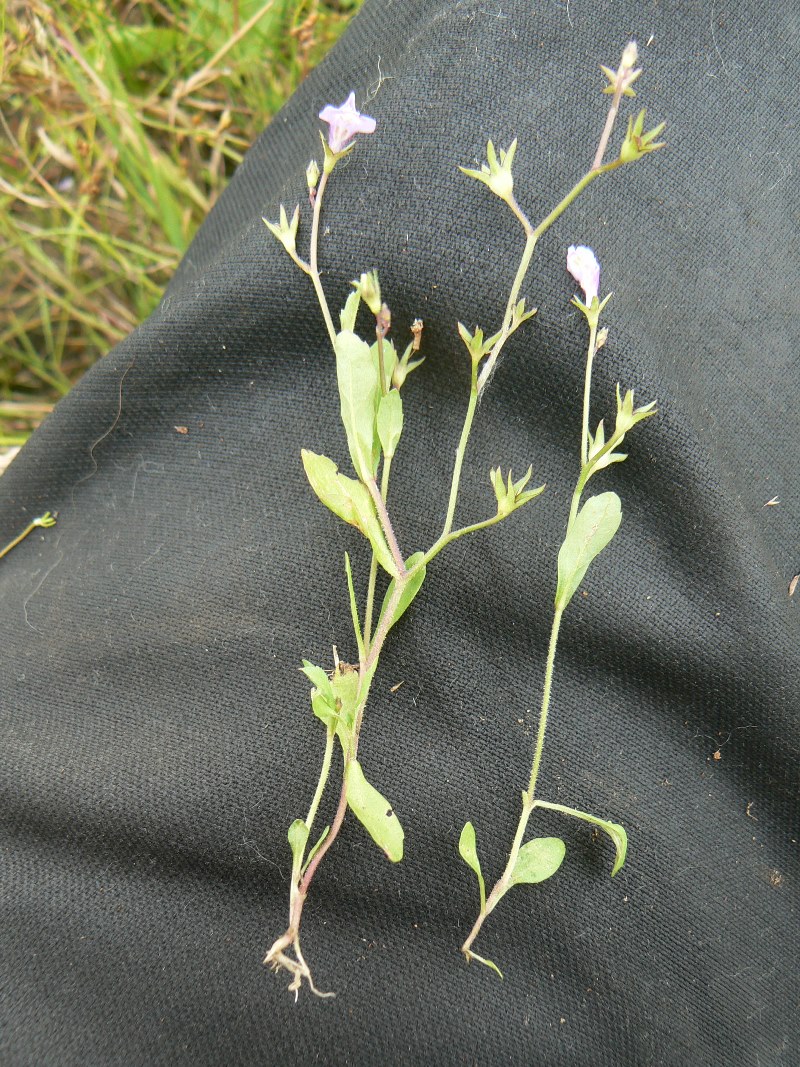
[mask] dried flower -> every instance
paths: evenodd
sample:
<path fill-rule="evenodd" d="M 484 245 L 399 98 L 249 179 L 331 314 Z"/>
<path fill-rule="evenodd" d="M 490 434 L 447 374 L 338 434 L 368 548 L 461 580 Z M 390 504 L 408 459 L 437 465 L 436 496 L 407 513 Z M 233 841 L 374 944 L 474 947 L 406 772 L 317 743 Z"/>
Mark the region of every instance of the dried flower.
<path fill-rule="evenodd" d="M 331 105 L 326 105 L 319 114 L 319 118 L 329 125 L 328 144 L 332 152 L 337 153 L 343 151 L 357 134 L 369 134 L 374 132 L 376 127 L 376 120 L 366 115 L 362 115 L 355 107 L 355 93 L 351 92 L 346 101 L 338 107 Z"/>

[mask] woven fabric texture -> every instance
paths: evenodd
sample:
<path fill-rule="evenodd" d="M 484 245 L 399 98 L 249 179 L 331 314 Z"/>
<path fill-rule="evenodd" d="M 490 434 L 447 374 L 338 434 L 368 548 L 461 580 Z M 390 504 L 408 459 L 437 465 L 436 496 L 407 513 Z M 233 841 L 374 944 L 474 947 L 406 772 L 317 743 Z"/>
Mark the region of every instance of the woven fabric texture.
<path fill-rule="evenodd" d="M 799 1063 L 797 973 L 799 598 L 786 591 L 800 564 L 797 124 L 798 16 L 795 0 L 690 3 L 368 0 L 346 35 L 256 142 L 189 250 L 157 311 L 66 396 L 0 480 L 0 545 L 46 508 L 58 512 L 58 526 L 30 537 L 0 562 L 2 869 L 0 1057 L 5 1065 L 496 1064 L 586 1067 L 769 1067 Z M 533 469 L 544 496 L 497 528 L 457 543 L 437 560 L 418 599 L 386 645 L 360 747 L 367 774 L 391 800 L 406 829 L 406 859 L 390 865 L 351 817 L 317 875 L 305 911 L 303 944 L 317 981 L 337 999 L 293 998 L 260 961 L 287 921 L 289 823 L 307 810 L 324 743 L 298 663 L 355 659 L 343 567 L 346 548 L 363 592 L 369 561 L 356 532 L 335 520 L 311 495 L 298 457 L 303 446 L 346 462 L 332 357 L 312 289 L 260 221 L 300 202 L 307 235 L 306 163 L 320 154 L 318 110 L 350 93 L 379 124 L 334 174 L 326 198 L 320 256 L 330 305 L 339 309 L 357 272 L 378 267 L 399 343 L 415 316 L 424 319 L 425 364 L 405 386 L 406 429 L 393 472 L 391 511 L 407 554 L 438 536 L 470 378 L 455 322 L 496 328 L 522 246 L 520 229 L 501 202 L 457 171 L 517 137 L 516 191 L 532 218 L 542 218 L 590 165 L 606 110 L 598 64 L 614 64 L 631 36 L 641 45 L 639 104 L 668 125 L 666 150 L 596 182 L 541 241 L 524 293 L 539 315 L 514 336 L 479 411 L 465 466 L 459 521 L 477 521 L 493 509 L 489 467 Z M 611 880 L 611 846 L 580 823 L 537 813 L 531 832 L 563 836 L 567 860 L 550 882 L 513 890 L 488 921 L 476 947 L 504 969 L 504 982 L 457 953 L 477 911 L 476 883 L 455 849 L 463 822 L 473 820 L 487 877 L 501 872 L 529 770 L 555 586 L 555 562 L 576 474 L 586 330 L 564 262 L 568 244 L 589 243 L 602 261 L 610 340 L 597 359 L 592 420 L 612 416 L 617 381 L 661 411 L 630 434 L 630 458 L 597 478 L 623 500 L 622 531 L 593 567 L 563 623 L 540 795 L 621 821 L 631 836 L 627 867 Z"/>

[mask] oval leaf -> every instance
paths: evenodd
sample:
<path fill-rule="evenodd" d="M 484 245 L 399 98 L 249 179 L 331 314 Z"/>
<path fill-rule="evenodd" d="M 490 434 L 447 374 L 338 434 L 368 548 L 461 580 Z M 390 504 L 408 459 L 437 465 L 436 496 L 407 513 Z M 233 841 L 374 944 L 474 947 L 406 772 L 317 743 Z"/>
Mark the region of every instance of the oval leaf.
<path fill-rule="evenodd" d="M 469 820 L 464 826 L 459 841 L 459 853 L 461 857 L 477 876 L 481 880 L 482 874 L 477 854 L 476 841 L 476 836 L 473 824 Z"/>
<path fill-rule="evenodd" d="M 481 914 L 485 908 L 485 885 L 477 853 L 476 838 L 474 827 L 472 823 L 468 821 L 463 828 L 459 841 L 459 853 L 461 857 L 477 876 L 480 894 Z M 483 960 L 480 962 L 488 962 Z"/>
<path fill-rule="evenodd" d="M 301 454 L 303 464 L 309 483 L 321 502 L 335 514 L 351 525 L 359 526 L 359 520 L 350 494 L 347 489 L 346 480 L 339 474 L 337 465 L 330 458 L 302 449 Z"/>
<path fill-rule="evenodd" d="M 388 628 L 393 627 L 408 608 L 421 588 L 426 575 L 426 567 L 422 566 L 419 571 L 412 576 L 402 593 Z M 381 618 L 386 610 L 394 591 L 395 579 L 392 579 L 384 597 L 381 609 Z M 405 562 L 406 569 L 411 570 L 423 557 L 424 553 L 418 552 L 409 557 Z"/>
<path fill-rule="evenodd" d="M 343 481 L 348 482 L 347 489 L 351 496 L 358 520 L 358 526 L 369 540 L 376 557 L 383 568 L 393 577 L 397 574 L 397 568 L 388 546 L 370 494 L 366 487 L 353 479 L 347 479 L 340 475 Z"/>
<path fill-rule="evenodd" d="M 388 802 L 365 778 L 359 761 L 355 760 L 349 765 L 347 791 L 347 802 L 353 812 L 376 843 L 392 862 L 399 862 L 403 856 L 404 832 L 395 813 Z"/>
<path fill-rule="evenodd" d="M 384 455 L 389 459 L 394 456 L 403 428 L 403 408 L 400 393 L 395 389 L 393 389 L 380 399 L 377 415 L 377 430 Z"/>
<path fill-rule="evenodd" d="M 350 331 L 342 331 L 336 336 L 335 349 L 341 415 L 354 468 L 360 479 L 366 481 L 374 475 L 373 454 L 375 439 L 375 417 L 379 389 L 377 377 L 369 345 Z"/>
<path fill-rule="evenodd" d="M 557 871 L 565 856 L 565 843 L 559 838 L 536 838 L 521 847 L 511 877 L 511 885 L 539 883 L 549 878 Z"/>
<path fill-rule="evenodd" d="M 619 528 L 622 516 L 620 499 L 614 492 L 606 492 L 588 499 L 578 513 L 568 532 L 559 552 L 558 561 L 558 582 L 555 603 L 557 609 L 564 610 L 579 586 L 591 562 L 611 540 Z"/>
<path fill-rule="evenodd" d="M 336 464 L 328 458 L 302 449 L 302 459 L 309 482 L 319 499 L 335 514 L 357 528 L 367 537 L 380 564 L 393 577 L 397 572 L 391 553 L 389 549 L 369 491 L 362 483 L 339 473 Z"/>
<path fill-rule="evenodd" d="M 296 819 L 289 828 L 287 835 L 293 858 L 293 866 L 299 868 L 302 858 L 303 851 L 307 842 L 309 834 L 309 829 L 305 822 L 301 819 Z"/>

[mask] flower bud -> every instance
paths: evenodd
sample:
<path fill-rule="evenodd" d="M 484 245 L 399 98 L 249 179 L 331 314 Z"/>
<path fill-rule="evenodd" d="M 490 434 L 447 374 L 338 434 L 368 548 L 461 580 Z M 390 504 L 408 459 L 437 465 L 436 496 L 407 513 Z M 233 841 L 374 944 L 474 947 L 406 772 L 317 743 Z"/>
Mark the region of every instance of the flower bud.
<path fill-rule="evenodd" d="M 362 300 L 366 303 L 373 315 L 379 316 L 381 312 L 382 306 L 381 294 L 377 271 L 366 272 L 361 274 L 358 280 L 354 280 L 352 283 L 360 295 Z"/>
<path fill-rule="evenodd" d="M 315 190 L 320 176 L 320 169 L 315 159 L 308 164 L 306 171 L 306 179 L 309 191 Z"/>

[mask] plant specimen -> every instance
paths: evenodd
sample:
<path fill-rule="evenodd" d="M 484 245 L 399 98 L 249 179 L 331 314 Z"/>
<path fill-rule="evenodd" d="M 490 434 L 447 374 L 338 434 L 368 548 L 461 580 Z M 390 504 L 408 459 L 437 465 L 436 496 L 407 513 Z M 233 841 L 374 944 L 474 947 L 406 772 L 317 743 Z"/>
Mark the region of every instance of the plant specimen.
<path fill-rule="evenodd" d="M 404 832 L 395 808 L 367 778 L 357 753 L 370 690 L 386 640 L 423 585 L 428 567 L 443 550 L 456 540 L 499 523 L 543 492 L 544 485 L 531 488 L 532 467 L 520 479 L 498 468 L 489 472 L 496 508 L 486 519 L 460 528 L 455 521 L 464 460 L 479 400 L 490 383 L 507 340 L 536 313 L 520 295 L 538 240 L 592 181 L 661 147 L 657 138 L 664 124 L 644 133 L 644 111 L 630 121 L 617 158 L 603 162 L 622 96 L 634 96 L 631 86 L 638 77 L 636 45 L 630 42 L 616 71 L 604 67 L 612 102 L 592 166 L 538 225 L 532 224 L 516 199 L 512 169 L 518 141 L 498 152 L 490 141 L 481 169 L 459 168 L 503 200 L 523 229 L 524 244 L 499 326 L 490 334 L 457 324 L 472 367 L 463 429 L 457 446 L 441 532 L 429 548 L 408 553 L 399 545 L 389 511 L 390 474 L 405 425 L 403 387 L 410 373 L 421 365 L 422 321 L 411 325 L 411 338 L 401 355 L 390 338 L 391 311 L 382 294 L 377 271 L 362 272 L 335 323 L 321 282 L 318 260 L 320 221 L 329 180 L 339 162 L 355 149 L 358 137 L 375 133 L 376 121 L 356 110 L 354 92 L 340 107 L 326 106 L 319 115 L 329 128 L 321 166 L 312 160 L 306 172 L 312 216 L 307 259 L 298 252 L 299 204 L 289 218 L 282 204 L 277 222 L 263 221 L 314 287 L 334 354 L 341 416 L 354 476 L 341 472 L 335 460 L 304 449 L 301 456 L 309 483 L 321 502 L 368 540 L 373 555 L 361 606 L 348 553 L 344 563 L 358 663 L 341 663 L 335 650 L 333 671 L 305 661 L 302 668 L 311 683 L 311 708 L 326 730 L 319 778 L 306 816 L 292 821 L 288 835 L 292 858 L 288 927 L 270 947 L 264 962 L 291 975 L 290 989 L 297 993 L 304 981 L 320 996 L 299 941 L 302 913 L 315 874 L 336 840 L 349 808 L 391 862 L 402 860 Z M 614 839 L 617 849 L 616 871 L 624 862 L 626 838 L 621 826 L 534 797 L 544 742 L 558 632 L 563 613 L 594 558 L 610 541 L 621 521 L 620 499 L 613 493 L 602 493 L 581 503 L 585 485 L 597 471 L 626 457 L 616 450 L 634 424 L 654 412 L 653 405 L 634 409 L 632 392 L 619 393 L 616 426 L 606 442 L 602 422 L 592 437 L 588 425 L 592 360 L 608 334 L 599 328 L 599 317 L 609 298 L 599 300 L 599 265 L 588 247 L 571 247 L 567 265 L 583 290 L 584 301 L 574 299 L 590 326 L 579 479 L 572 500 L 566 537 L 559 554 L 555 617 L 548 655 L 544 695 L 533 766 L 508 866 L 487 897 L 471 824 L 466 824 L 460 840 L 460 853 L 478 877 L 481 901 L 480 915 L 462 949 L 467 959 L 483 960 L 470 948 L 486 917 L 512 885 L 541 881 L 556 871 L 564 855 L 564 843 L 550 837 L 522 843 L 533 808 L 548 807 L 600 825 Z M 331 825 L 315 829 L 320 803 L 331 780 L 336 743 L 342 760 L 338 803 Z M 362 302 L 371 319 L 369 340 L 355 332 Z M 378 606 L 380 574 L 386 587 Z"/>

